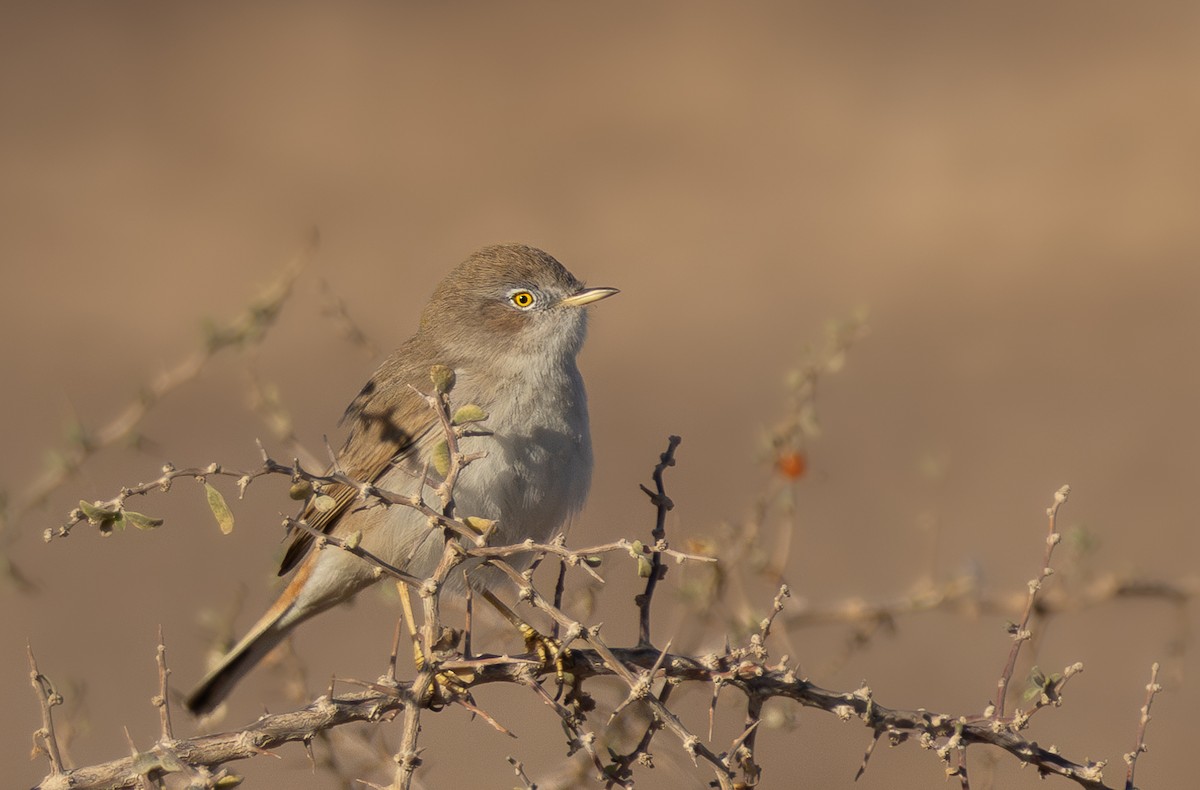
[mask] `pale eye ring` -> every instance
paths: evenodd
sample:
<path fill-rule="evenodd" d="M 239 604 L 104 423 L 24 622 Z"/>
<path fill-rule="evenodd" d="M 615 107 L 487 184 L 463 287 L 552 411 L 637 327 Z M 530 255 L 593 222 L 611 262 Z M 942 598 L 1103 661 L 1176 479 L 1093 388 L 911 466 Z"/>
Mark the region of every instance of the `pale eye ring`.
<path fill-rule="evenodd" d="M 528 310 L 534 307 L 537 301 L 536 297 L 531 291 L 524 289 L 518 289 L 511 292 L 508 297 L 511 304 L 521 310 Z"/>

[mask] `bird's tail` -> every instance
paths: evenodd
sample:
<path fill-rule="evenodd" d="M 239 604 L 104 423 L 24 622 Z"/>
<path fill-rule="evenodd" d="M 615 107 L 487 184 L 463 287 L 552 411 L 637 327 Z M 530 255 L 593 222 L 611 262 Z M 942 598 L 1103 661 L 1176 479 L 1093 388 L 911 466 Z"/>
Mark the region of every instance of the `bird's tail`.
<path fill-rule="evenodd" d="M 194 715 L 201 715 L 212 711 L 223 701 L 237 683 L 285 638 L 298 621 L 287 617 L 291 607 L 273 607 L 200 683 L 186 699 L 185 705 Z"/>

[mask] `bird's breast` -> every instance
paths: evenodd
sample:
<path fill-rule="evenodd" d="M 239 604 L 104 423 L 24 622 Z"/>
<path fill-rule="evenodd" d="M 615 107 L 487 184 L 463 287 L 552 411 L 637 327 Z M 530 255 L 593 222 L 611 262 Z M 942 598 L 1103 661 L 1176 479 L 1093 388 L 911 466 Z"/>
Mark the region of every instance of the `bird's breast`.
<path fill-rule="evenodd" d="M 499 521 L 499 532 L 492 544 L 515 543 L 530 538 L 542 542 L 567 526 L 572 516 L 582 508 L 590 487 L 592 456 L 585 390 L 577 369 L 572 366 L 558 375 L 533 377 L 514 375 L 492 388 L 492 397 L 481 397 L 487 388 L 477 387 L 469 374 L 461 377 L 461 398 L 473 395 L 489 417 L 477 426 L 489 435 L 463 437 L 460 447 L 465 454 L 483 454 L 462 471 L 455 489 L 455 499 L 459 516 L 481 516 Z"/>

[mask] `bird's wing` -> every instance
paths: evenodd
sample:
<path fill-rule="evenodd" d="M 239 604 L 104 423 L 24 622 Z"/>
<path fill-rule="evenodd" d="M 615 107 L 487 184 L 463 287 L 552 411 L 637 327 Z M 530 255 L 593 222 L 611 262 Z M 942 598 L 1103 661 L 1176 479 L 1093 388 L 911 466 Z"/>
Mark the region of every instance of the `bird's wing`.
<path fill-rule="evenodd" d="M 416 454 L 423 441 L 437 426 L 437 416 L 422 396 L 408 384 L 418 379 L 406 366 L 391 361 L 380 368 L 351 404 L 342 420 L 350 425 L 349 435 L 338 455 L 336 469 L 354 480 L 374 483 L 394 465 Z M 313 528 L 329 534 L 351 507 L 359 492 L 353 486 L 333 485 L 325 491 L 336 503 L 322 512 L 309 505 L 301 517 Z M 313 541 L 313 533 L 293 528 L 292 541 L 282 560 L 279 575 L 284 575 L 297 566 L 307 553 Z"/>

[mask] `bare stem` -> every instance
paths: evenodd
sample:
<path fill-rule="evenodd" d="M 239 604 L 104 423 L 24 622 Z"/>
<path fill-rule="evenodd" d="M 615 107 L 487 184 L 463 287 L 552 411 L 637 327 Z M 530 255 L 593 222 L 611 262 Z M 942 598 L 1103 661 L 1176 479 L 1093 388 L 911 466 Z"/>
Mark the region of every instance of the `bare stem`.
<path fill-rule="evenodd" d="M 173 728 L 171 720 L 168 693 L 168 679 L 170 671 L 166 663 L 166 650 L 161 623 L 158 628 L 158 642 L 156 652 L 156 662 L 159 679 L 159 688 L 158 693 L 152 700 L 153 704 L 159 709 L 160 717 L 160 735 L 162 742 L 168 743 L 174 740 Z"/>
<path fill-rule="evenodd" d="M 27 652 L 30 669 L 30 680 L 39 701 L 42 715 L 42 726 L 34 735 L 35 748 L 44 752 L 47 756 L 50 766 L 50 779 L 64 774 L 64 766 L 53 723 L 52 710 L 54 706 L 62 704 L 62 698 L 49 679 L 39 671 L 31 646 L 27 646 Z"/>
<path fill-rule="evenodd" d="M 1135 747 L 1133 751 L 1124 755 L 1124 759 L 1128 766 L 1126 775 L 1125 790 L 1135 790 L 1134 779 L 1136 764 L 1140 754 L 1146 751 L 1145 734 L 1147 726 L 1151 718 L 1150 711 L 1154 698 L 1163 688 L 1157 683 L 1159 665 L 1156 661 L 1151 667 L 1151 681 L 1147 684 L 1145 701 L 1140 711 L 1140 716 L 1136 734 Z"/>
<path fill-rule="evenodd" d="M 1053 504 L 1047 509 L 1048 527 L 1042 564 L 1037 577 L 1028 582 L 1028 592 L 1026 602 L 1020 623 L 1012 630 L 1012 645 L 1005 665 L 997 685 L 997 695 L 994 703 L 993 718 L 998 720 L 1004 715 L 1007 690 L 1016 666 L 1021 646 L 1030 636 L 1028 626 L 1037 596 L 1042 587 L 1044 580 L 1054 573 L 1049 563 L 1054 549 L 1061 539 L 1061 535 L 1057 532 L 1056 521 L 1058 510 L 1067 500 L 1070 490 L 1069 486 L 1064 485 L 1055 494 Z"/>
<path fill-rule="evenodd" d="M 655 486 L 654 492 L 642 485 L 641 490 L 646 493 L 656 508 L 656 523 L 652 533 L 654 549 L 651 555 L 649 572 L 646 578 L 645 590 L 635 600 L 639 610 L 639 646 L 651 645 L 651 607 L 653 595 L 659 580 L 664 572 L 661 555 L 666 546 L 665 520 L 668 513 L 675 505 L 666 494 L 663 477 L 666 469 L 675 465 L 674 453 L 681 441 L 680 436 L 671 435 L 668 439 L 668 447 L 660 456 L 659 462 L 655 467 L 652 475 Z"/>

